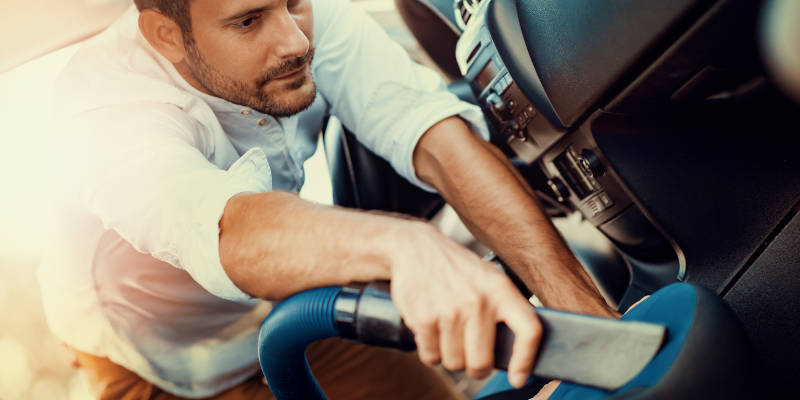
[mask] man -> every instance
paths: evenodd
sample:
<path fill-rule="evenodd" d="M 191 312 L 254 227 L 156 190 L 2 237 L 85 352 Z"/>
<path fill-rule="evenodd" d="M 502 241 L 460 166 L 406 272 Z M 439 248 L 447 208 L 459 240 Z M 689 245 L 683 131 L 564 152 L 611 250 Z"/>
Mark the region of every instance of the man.
<path fill-rule="evenodd" d="M 342 0 L 136 0 L 133 8 L 107 31 L 87 42 L 68 65 L 59 82 L 58 118 L 67 128 L 60 145 L 65 158 L 65 204 L 59 223 L 61 230 L 39 271 L 48 320 L 53 331 L 73 349 L 98 398 L 270 398 L 257 376 L 255 343 L 258 326 L 268 310 L 268 302 L 314 287 L 390 278 L 393 300 L 416 338 L 420 360 L 480 377 L 491 371 L 495 324 L 504 321 L 516 334 L 508 380 L 517 387 L 524 383 L 532 366 L 541 330 L 533 310 L 502 273 L 422 222 L 311 204 L 295 196 L 303 181 L 302 161 L 312 155 L 324 113 L 330 111 L 409 181 L 429 190 L 437 190 L 457 211 L 478 238 L 501 255 L 548 306 L 601 315 L 613 315 L 536 204 L 531 190 L 498 151 L 485 142 L 486 130 L 478 109 L 454 99 L 434 73 L 414 64 L 371 20 Z M 453 395 L 435 376 L 400 353 L 329 340 L 308 350 L 312 367 L 332 398 L 446 398 Z"/>

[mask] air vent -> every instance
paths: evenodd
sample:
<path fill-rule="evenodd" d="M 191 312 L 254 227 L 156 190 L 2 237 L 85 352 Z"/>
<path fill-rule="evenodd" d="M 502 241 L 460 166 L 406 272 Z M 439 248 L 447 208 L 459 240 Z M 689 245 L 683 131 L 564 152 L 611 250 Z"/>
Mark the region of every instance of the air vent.
<path fill-rule="evenodd" d="M 479 5 L 485 0 L 459 0 L 454 3 L 456 20 L 457 23 L 462 30 L 465 29 L 472 17 L 476 12 Z"/>

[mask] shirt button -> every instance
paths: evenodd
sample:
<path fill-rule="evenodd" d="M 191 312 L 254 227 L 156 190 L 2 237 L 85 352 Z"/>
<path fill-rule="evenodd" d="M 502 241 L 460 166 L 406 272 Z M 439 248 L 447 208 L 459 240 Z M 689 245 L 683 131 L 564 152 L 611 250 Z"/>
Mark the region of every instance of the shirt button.
<path fill-rule="evenodd" d="M 240 112 L 241 114 L 246 116 L 250 115 L 252 111 L 249 109 L 242 109 Z"/>
<path fill-rule="evenodd" d="M 257 124 L 260 126 L 265 126 L 268 122 L 267 118 L 261 118 L 257 120 Z"/>

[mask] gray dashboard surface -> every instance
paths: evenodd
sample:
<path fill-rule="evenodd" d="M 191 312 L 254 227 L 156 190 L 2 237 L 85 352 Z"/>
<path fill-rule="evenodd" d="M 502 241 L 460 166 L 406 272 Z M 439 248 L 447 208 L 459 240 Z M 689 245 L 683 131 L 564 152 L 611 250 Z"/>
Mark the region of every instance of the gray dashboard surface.
<path fill-rule="evenodd" d="M 682 26 L 681 22 L 712 2 L 708 0 L 571 0 L 559 1 L 551 0 L 539 1 L 515 0 L 523 39 L 504 38 L 500 41 L 507 45 L 519 45 L 524 42 L 542 85 L 560 120 L 566 126 L 571 126 L 579 118 L 633 67 L 647 59 L 646 55 L 667 37 L 671 31 Z M 505 64 L 523 62 L 515 59 L 504 60 Z"/>

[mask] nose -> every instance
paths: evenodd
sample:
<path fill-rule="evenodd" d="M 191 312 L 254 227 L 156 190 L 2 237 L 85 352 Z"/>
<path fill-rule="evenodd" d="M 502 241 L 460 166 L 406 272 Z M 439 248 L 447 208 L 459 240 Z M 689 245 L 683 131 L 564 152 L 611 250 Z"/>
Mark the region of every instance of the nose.
<path fill-rule="evenodd" d="M 300 27 L 292 14 L 287 10 L 282 16 L 278 24 L 276 35 L 277 43 L 274 48 L 275 54 L 279 59 L 283 59 L 299 57 L 305 55 L 309 50 L 310 46 L 309 39 Z"/>

